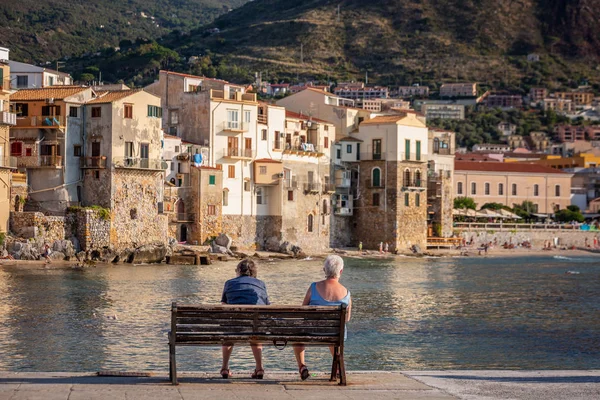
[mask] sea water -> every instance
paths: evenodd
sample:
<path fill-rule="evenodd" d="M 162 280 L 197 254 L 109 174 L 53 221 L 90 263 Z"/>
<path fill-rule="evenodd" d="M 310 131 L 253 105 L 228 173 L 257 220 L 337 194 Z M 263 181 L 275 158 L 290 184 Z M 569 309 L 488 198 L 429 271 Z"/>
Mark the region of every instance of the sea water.
<path fill-rule="evenodd" d="M 505 369 L 599 369 L 600 362 L 600 258 L 548 256 L 509 258 L 413 258 L 365 259 L 347 258 L 341 281 L 352 293 L 353 307 L 345 353 L 348 370 Z M 235 276 L 235 262 L 203 266 L 99 266 L 81 270 L 0 266 L 0 369 L 14 371 L 97 371 L 101 370 L 168 371 L 168 340 L 171 301 L 219 304 L 224 281 Z M 259 278 L 265 281 L 273 304 L 300 304 L 310 283 L 322 279 L 322 260 L 260 261 Z M 220 348 L 184 348 L 178 348 L 178 369 L 185 371 L 219 371 L 221 358 Z M 292 348 L 279 349 L 265 345 L 264 362 L 266 370 L 296 370 Z M 308 348 L 307 362 L 312 371 L 327 371 L 331 362 L 326 348 Z M 235 348 L 230 365 L 234 372 L 253 369 L 253 359 L 248 347 Z"/>

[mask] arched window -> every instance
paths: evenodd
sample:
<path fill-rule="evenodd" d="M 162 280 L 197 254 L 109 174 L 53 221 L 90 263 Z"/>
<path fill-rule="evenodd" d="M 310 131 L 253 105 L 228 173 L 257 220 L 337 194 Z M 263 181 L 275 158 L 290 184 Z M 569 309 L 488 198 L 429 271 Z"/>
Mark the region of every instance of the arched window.
<path fill-rule="evenodd" d="M 375 187 L 380 187 L 381 185 L 381 169 L 379 168 L 373 168 L 372 173 L 372 186 Z"/>
<path fill-rule="evenodd" d="M 502 196 L 504 191 L 504 187 L 503 183 L 499 183 L 498 186 L 498 195 L 501 195 Z"/>
<path fill-rule="evenodd" d="M 411 174 L 409 169 L 405 169 L 404 174 L 403 185 L 404 187 L 408 187 L 411 186 L 410 181 Z"/>
<path fill-rule="evenodd" d="M 420 195 L 421 194 L 417 193 L 415 195 L 415 206 L 418 207 L 420 206 Z"/>
<path fill-rule="evenodd" d="M 434 138 L 433 145 L 433 149 L 434 153 L 438 153 L 440 148 L 440 143 L 439 138 Z"/>
<path fill-rule="evenodd" d="M 539 185 L 537 184 L 536 183 L 533 187 L 533 196 L 539 196 Z"/>
<path fill-rule="evenodd" d="M 477 193 L 477 186 L 476 182 L 471 182 L 471 195 L 476 195 Z"/>
<path fill-rule="evenodd" d="M 410 206 L 410 202 L 409 193 L 405 193 L 405 199 L 404 197 L 405 205 L 406 207 Z"/>
<path fill-rule="evenodd" d="M 462 195 L 463 193 L 463 184 L 462 182 L 458 182 L 457 187 L 457 194 Z"/>
<path fill-rule="evenodd" d="M 223 190 L 222 196 L 222 205 L 224 206 L 228 206 L 228 195 L 229 191 L 227 188 Z"/>
<path fill-rule="evenodd" d="M 307 218 L 307 226 L 308 232 L 313 232 L 313 215 L 311 214 L 309 214 Z"/>
<path fill-rule="evenodd" d="M 177 213 L 180 214 L 184 214 L 185 212 L 185 205 L 183 200 L 181 199 L 179 199 L 177 203 Z"/>
<path fill-rule="evenodd" d="M 486 195 L 490 195 L 490 183 L 486 182 L 484 185 L 484 194 Z"/>
<path fill-rule="evenodd" d="M 560 185 L 555 185 L 555 195 L 556 197 L 560 197 L 561 193 L 560 195 Z"/>
<path fill-rule="evenodd" d="M 421 187 L 421 171 L 419 170 L 418 169 L 415 173 L 415 179 L 414 186 L 419 187 Z"/>

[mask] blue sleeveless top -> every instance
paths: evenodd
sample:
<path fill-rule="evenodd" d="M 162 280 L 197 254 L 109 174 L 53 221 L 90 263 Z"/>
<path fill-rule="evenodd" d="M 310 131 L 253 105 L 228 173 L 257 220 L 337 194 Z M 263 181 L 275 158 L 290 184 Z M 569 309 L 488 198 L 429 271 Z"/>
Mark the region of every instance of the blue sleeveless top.
<path fill-rule="evenodd" d="M 338 306 L 342 304 L 349 305 L 351 295 L 348 289 L 345 297 L 337 301 L 329 301 L 323 298 L 318 292 L 316 288 L 316 282 L 313 282 L 310 287 L 311 293 L 311 297 L 308 305 L 323 306 Z M 348 339 L 347 338 L 347 331 L 348 330 L 344 329 L 344 340 Z"/>

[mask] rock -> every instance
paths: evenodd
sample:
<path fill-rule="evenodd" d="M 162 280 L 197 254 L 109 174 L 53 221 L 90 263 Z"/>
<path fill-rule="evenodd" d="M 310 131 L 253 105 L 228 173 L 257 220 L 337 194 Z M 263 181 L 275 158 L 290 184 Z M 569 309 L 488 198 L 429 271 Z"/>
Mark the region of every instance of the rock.
<path fill-rule="evenodd" d="M 11 252 L 14 253 L 19 253 L 21 252 L 23 247 L 23 243 L 19 242 L 14 242 L 12 246 Z"/>
<path fill-rule="evenodd" d="M 151 244 L 149 245 L 144 245 L 140 247 L 136 248 L 134 252 L 130 262 L 135 263 L 160 263 L 165 259 L 167 251 L 165 244 Z"/>
<path fill-rule="evenodd" d="M 50 259 L 53 260 L 61 260 L 61 261 L 65 259 L 65 254 L 59 251 L 52 251 L 49 256 Z"/>
<path fill-rule="evenodd" d="M 126 248 L 126 249 L 120 251 L 116 257 L 114 258 L 113 263 L 131 263 L 133 260 L 134 251 L 130 249 Z"/>
<path fill-rule="evenodd" d="M 172 247 L 172 246 L 176 246 L 177 244 L 177 240 L 174 238 L 169 238 L 168 241 L 168 245 Z"/>
<path fill-rule="evenodd" d="M 118 255 L 113 249 L 109 248 L 104 248 L 100 251 L 99 260 L 99 261 L 107 263 L 113 263 L 114 261 L 118 256 Z"/>
<path fill-rule="evenodd" d="M 293 245 L 290 250 L 294 256 L 295 257 L 297 257 L 300 252 L 302 252 L 302 249 L 298 246 Z"/>
<path fill-rule="evenodd" d="M 213 244 L 211 249 L 211 253 L 218 254 L 223 254 L 232 255 L 233 257 L 233 253 L 225 247 L 223 246 L 218 245 L 214 243 Z"/>
<path fill-rule="evenodd" d="M 71 242 L 75 253 L 79 252 L 81 250 L 79 240 L 78 241 L 77 237 L 74 236 L 69 239 L 70 243 Z"/>
<path fill-rule="evenodd" d="M 280 242 L 278 238 L 274 236 L 270 236 L 266 241 L 264 245 L 264 251 L 274 252 L 278 252 L 281 251 L 280 248 L 281 247 Z M 286 243 L 288 242 L 283 242 Z"/>
<path fill-rule="evenodd" d="M 421 248 L 420 247 L 420 246 L 415 244 L 411 247 L 411 251 L 416 254 L 421 254 L 422 252 Z"/>
<path fill-rule="evenodd" d="M 301 251 L 297 252 L 299 253 L 296 253 L 295 257 L 297 258 L 304 259 L 308 257 L 309 256 L 305 253 Z"/>
<path fill-rule="evenodd" d="M 77 253 L 76 252 L 76 257 L 79 262 L 82 262 L 86 260 L 87 258 L 87 253 L 85 251 L 81 251 Z"/>
<path fill-rule="evenodd" d="M 221 233 L 214 241 L 213 243 L 226 248 L 228 250 L 229 250 L 233 242 L 233 240 L 228 235 Z"/>

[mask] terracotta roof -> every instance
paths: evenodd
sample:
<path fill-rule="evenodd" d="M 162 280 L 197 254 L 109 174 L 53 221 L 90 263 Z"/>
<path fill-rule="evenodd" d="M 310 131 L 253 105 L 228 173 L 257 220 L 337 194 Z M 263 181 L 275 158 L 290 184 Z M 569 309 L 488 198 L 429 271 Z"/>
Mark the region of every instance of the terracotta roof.
<path fill-rule="evenodd" d="M 113 91 L 109 91 L 104 95 L 96 98 L 88 102 L 87 104 L 96 104 L 111 103 L 122 99 L 144 90 L 142 89 L 138 89 L 134 90 L 127 90 Z"/>
<path fill-rule="evenodd" d="M 394 124 L 398 122 L 406 117 L 406 114 L 400 114 L 396 115 L 393 115 L 377 116 L 368 120 L 362 122 L 361 125 L 365 125 L 386 124 Z"/>
<path fill-rule="evenodd" d="M 222 83 L 227 84 L 238 87 L 245 87 L 247 86 L 235 84 L 224 80 L 219 79 L 209 78 L 203 76 L 199 76 L 188 74 L 171 71 L 164 70 L 160 70 L 159 73 L 165 73 L 168 75 L 174 75 L 191 78 L 198 79 L 213 81 Z"/>
<path fill-rule="evenodd" d="M 273 163 L 280 164 L 283 162 L 275 160 L 266 158 L 262 158 L 264 159 L 258 159 L 254 160 L 255 162 L 264 163 Z"/>
<path fill-rule="evenodd" d="M 286 117 L 291 118 L 299 119 L 309 121 L 315 121 L 330 124 L 334 125 L 331 122 L 317 118 L 305 115 L 290 111 L 286 110 Z"/>
<path fill-rule="evenodd" d="M 45 100 L 53 97 L 56 100 L 61 100 L 65 98 L 87 90 L 92 90 L 88 87 L 76 86 L 53 86 L 53 87 L 33 89 L 22 89 L 11 95 L 10 96 L 10 101 L 26 101 Z"/>
<path fill-rule="evenodd" d="M 179 137 L 172 135 L 167 134 L 163 134 L 164 139 L 165 138 L 172 139 L 180 139 Z"/>
<path fill-rule="evenodd" d="M 491 172 L 495 171 L 502 172 L 527 173 L 561 174 L 567 174 L 567 173 L 559 170 L 533 163 L 523 163 L 483 162 L 460 161 L 455 161 L 455 165 L 454 167 L 455 171 L 472 171 Z"/>
<path fill-rule="evenodd" d="M 349 142 L 347 141 L 354 142 L 363 142 L 363 140 L 349 136 L 343 138 L 338 140 L 338 142 Z"/>

